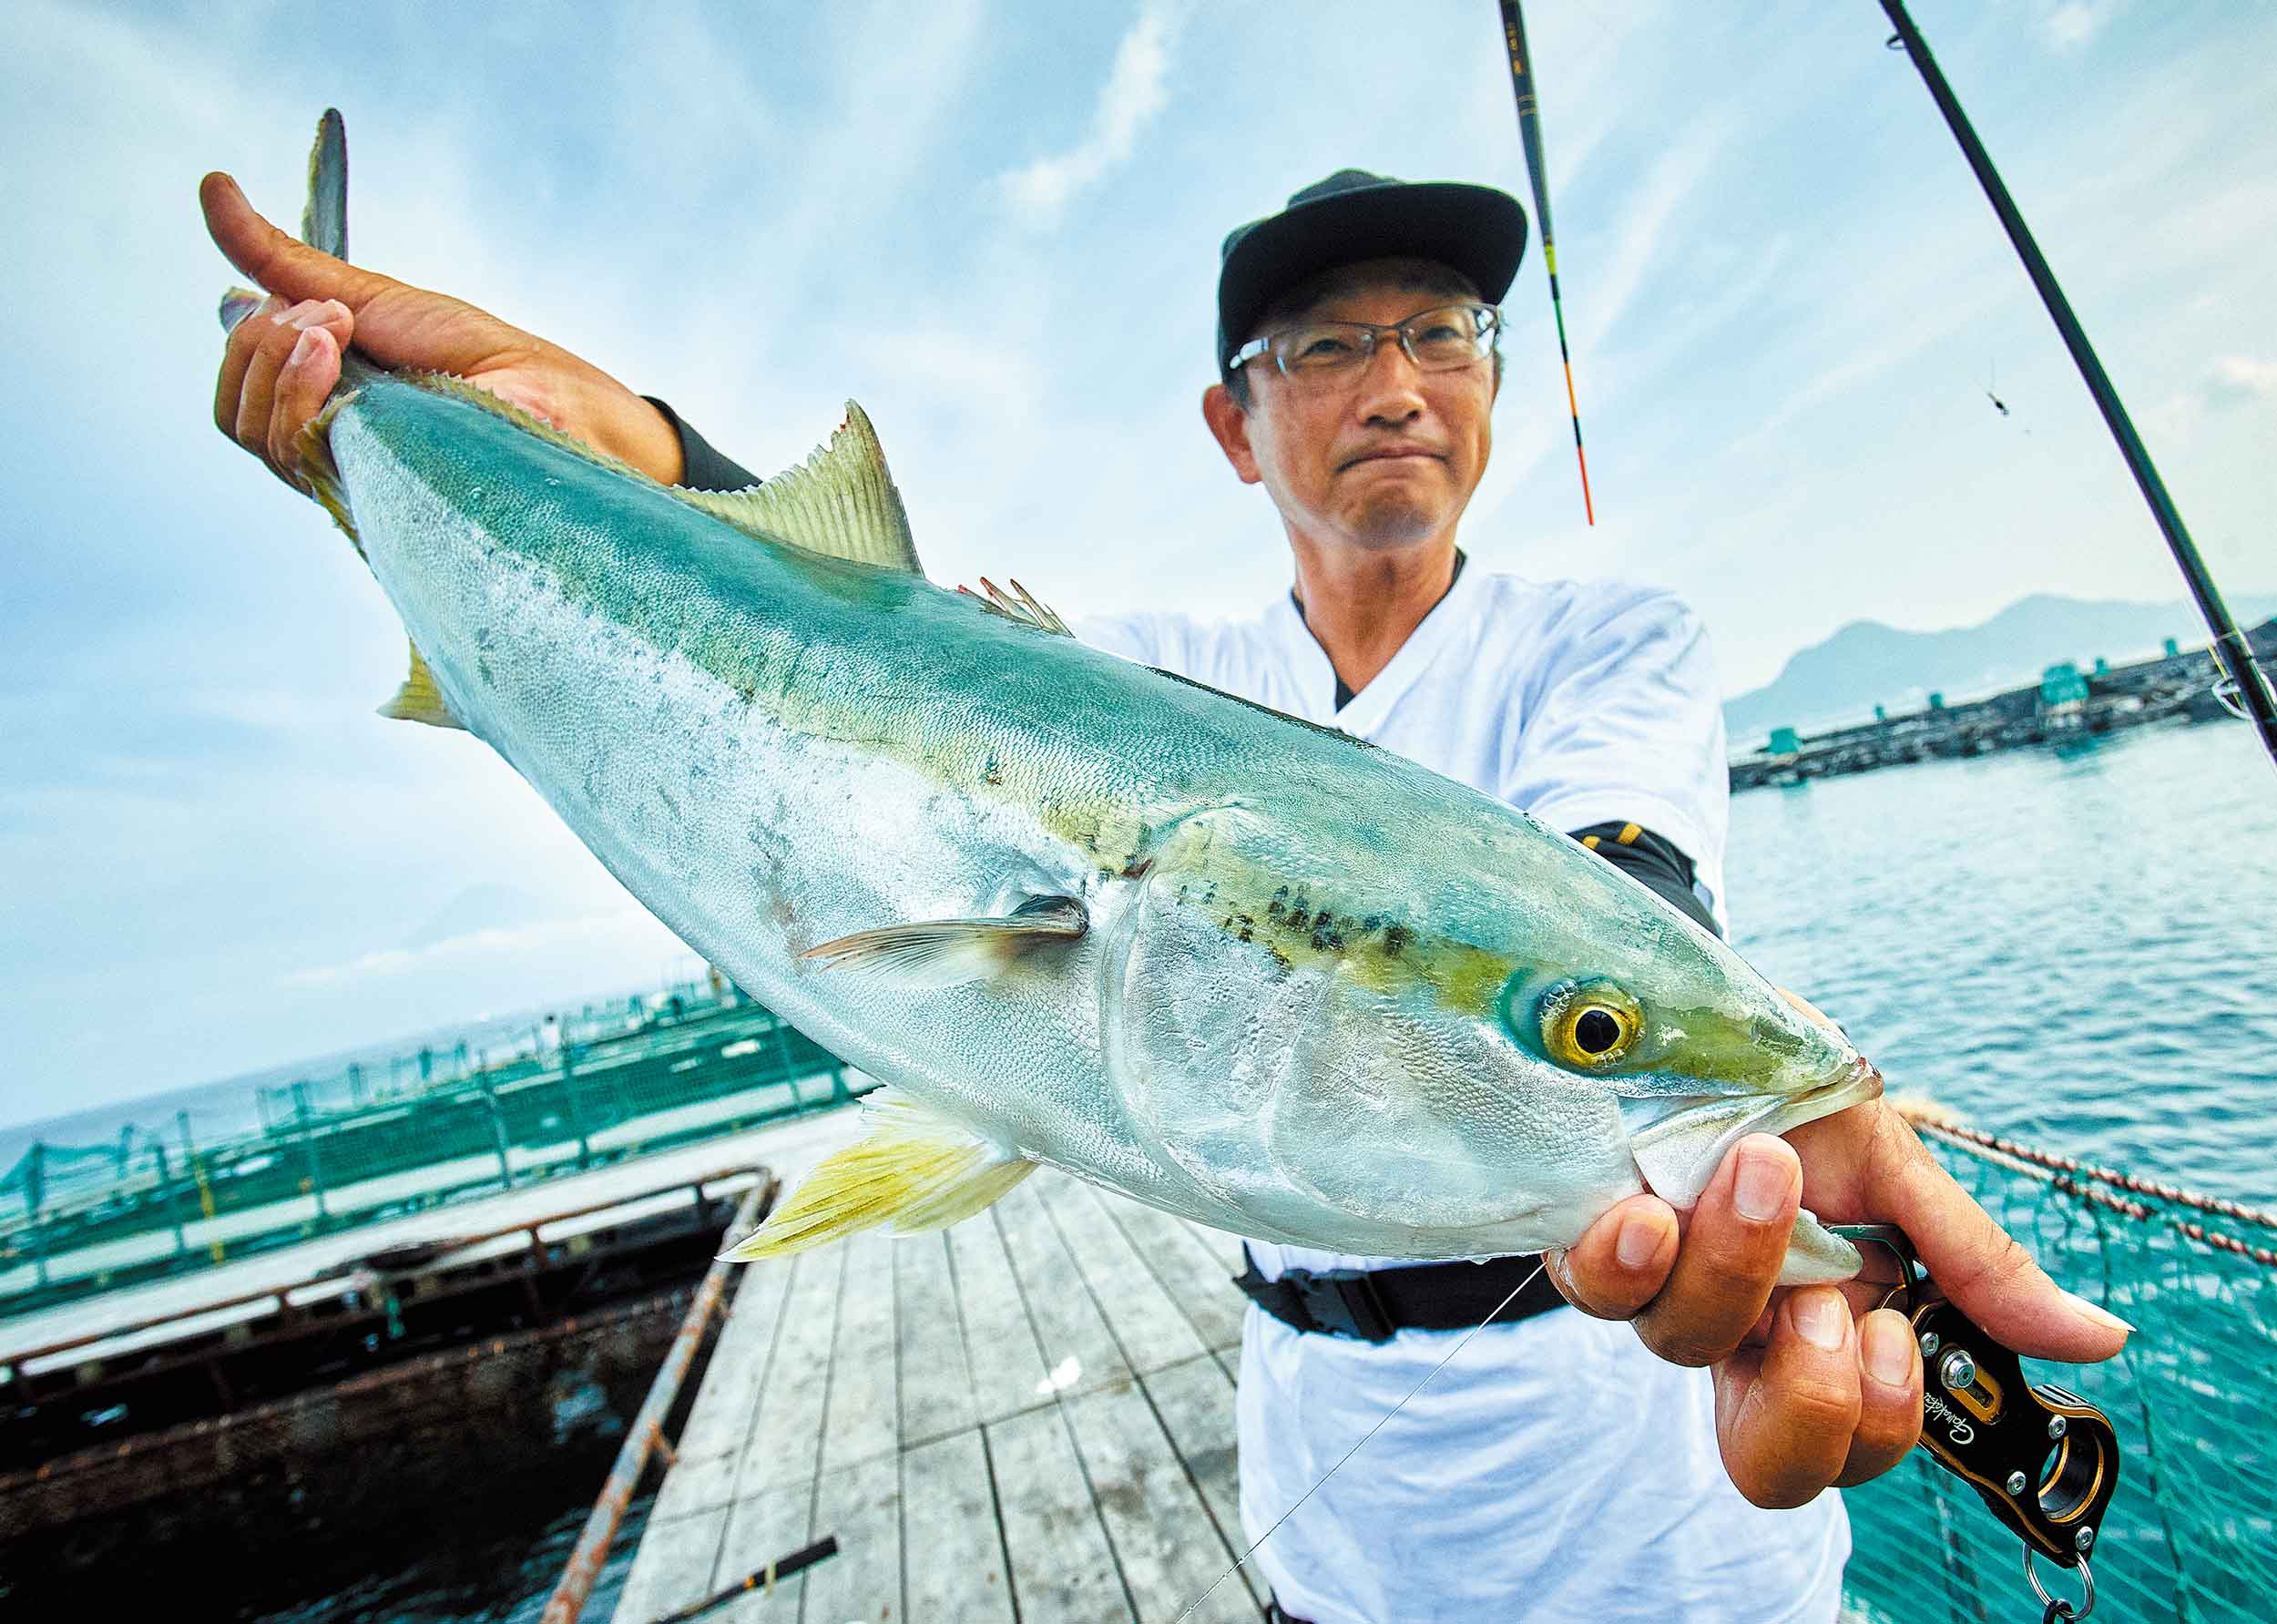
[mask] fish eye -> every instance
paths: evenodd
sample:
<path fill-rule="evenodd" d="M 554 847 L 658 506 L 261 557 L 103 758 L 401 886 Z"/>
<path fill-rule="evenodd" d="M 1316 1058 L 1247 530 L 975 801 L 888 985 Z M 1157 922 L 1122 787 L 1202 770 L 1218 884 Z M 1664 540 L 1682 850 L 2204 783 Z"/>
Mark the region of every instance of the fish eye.
<path fill-rule="evenodd" d="M 1543 1047 L 1550 1058 L 1566 1067 L 1586 1069 L 1607 1067 L 1619 1061 L 1633 1047 L 1642 1029 L 1642 1012 L 1633 998 L 1609 982 L 1598 980 L 1564 983 L 1543 996 L 1538 1014 Z"/>

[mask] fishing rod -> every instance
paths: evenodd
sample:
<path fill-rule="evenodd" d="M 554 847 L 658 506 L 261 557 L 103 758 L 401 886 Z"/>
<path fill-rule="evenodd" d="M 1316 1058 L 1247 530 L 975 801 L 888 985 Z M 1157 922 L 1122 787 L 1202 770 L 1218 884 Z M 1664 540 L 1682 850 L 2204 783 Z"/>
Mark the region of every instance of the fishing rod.
<path fill-rule="evenodd" d="M 1568 343 L 1563 320 L 1546 169 L 1540 138 L 1537 98 L 1535 92 L 1519 0 L 1499 0 L 1522 143 L 1527 166 L 1564 373 L 1588 524 L 1594 526 L 1594 515 L 1572 375 Z"/>
<path fill-rule="evenodd" d="M 2157 522 L 2213 638 L 2211 652 L 2223 679 L 2216 692 L 2234 689 L 2241 714 L 2253 723 L 2272 762 L 2277 762 L 2277 694 L 2226 606 L 2130 419 L 2015 203 L 1901 0 L 1879 0 L 1897 33 L 1891 44 L 1909 56 L 1955 136 L 2064 340 Z M 1515 12 L 1514 0 L 1505 0 L 1506 15 Z"/>

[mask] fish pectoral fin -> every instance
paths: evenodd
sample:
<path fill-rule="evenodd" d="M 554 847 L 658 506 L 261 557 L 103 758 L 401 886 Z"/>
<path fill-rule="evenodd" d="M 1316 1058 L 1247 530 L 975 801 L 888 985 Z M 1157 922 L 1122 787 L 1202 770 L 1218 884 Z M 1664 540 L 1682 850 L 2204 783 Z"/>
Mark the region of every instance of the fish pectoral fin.
<path fill-rule="evenodd" d="M 701 492 L 673 486 L 676 497 L 761 540 L 787 543 L 821 555 L 923 576 L 903 502 L 892 479 L 872 424 L 857 403 L 848 401 L 844 424 L 803 463 L 749 490 L 730 493 Z"/>
<path fill-rule="evenodd" d="M 1048 944 L 1078 940 L 1087 932 L 1087 915 L 1080 901 L 1062 894 L 1034 897 L 1006 916 L 937 920 L 885 926 L 844 935 L 807 949 L 801 956 L 827 969 L 847 969 L 883 976 L 914 987 L 939 988 L 995 976 L 1031 952 Z"/>
<path fill-rule="evenodd" d="M 976 599 L 983 608 L 1011 620 L 1053 635 L 1070 637 L 1074 635 L 1062 618 L 1026 590 L 1016 579 L 1009 579 L 1010 593 L 999 588 L 985 576 L 980 578 L 984 593 L 975 593 L 959 584 L 958 594 Z"/>
<path fill-rule="evenodd" d="M 730 1261 L 746 1261 L 789 1254 L 884 1223 L 897 1235 L 915 1235 L 945 1227 L 985 1210 L 1031 1173 L 1038 1164 L 981 1138 L 948 1114 L 893 1089 L 872 1096 L 862 1139 L 821 1162 L 753 1233 L 720 1255 Z"/>
<path fill-rule="evenodd" d="M 409 671 L 395 695 L 377 711 L 383 717 L 414 721 L 440 728 L 465 730 L 464 723 L 452 711 L 434 681 L 433 672 L 414 642 L 409 645 Z"/>

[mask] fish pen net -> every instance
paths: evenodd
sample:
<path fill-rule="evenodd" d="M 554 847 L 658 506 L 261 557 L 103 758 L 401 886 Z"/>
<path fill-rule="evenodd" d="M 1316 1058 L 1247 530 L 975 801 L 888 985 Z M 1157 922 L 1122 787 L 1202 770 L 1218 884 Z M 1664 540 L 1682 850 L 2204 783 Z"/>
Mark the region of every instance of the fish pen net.
<path fill-rule="evenodd" d="M 865 1085 L 835 1057 L 725 982 L 693 982 L 650 997 L 610 1003 L 510 1035 L 494 1049 L 423 1050 L 278 1087 L 249 1086 L 218 1131 L 211 1119 L 128 1124 L 104 1145 L 69 1145 L 37 1139 L 0 1170 L 0 1318 L 189 1272 L 436 1206 L 705 1139 L 846 1100 Z"/>
<path fill-rule="evenodd" d="M 2045 1152 L 1947 1122 L 1926 1118 L 1916 1125 L 1955 1178 L 2065 1286 L 2137 1327 L 2122 1354 L 2105 1364 L 2072 1367 L 2025 1360 L 2027 1378 L 2079 1393 L 2109 1415 L 2120 1442 L 2122 1476 L 2090 1555 L 2099 1617 L 2144 1621 L 2256 1621 L 2277 1618 L 2277 1461 L 2271 1453 L 2271 1400 L 2277 1392 L 2277 1214 Z M 1844 1582 L 1847 1616 L 1864 1620 L 2010 1620 L 2038 1609 L 2021 1571 L 2020 1542 L 1991 1517 L 1971 1488 L 1916 1450 L 1894 1472 L 1845 1495 L 1854 1543 Z M 2078 1600 L 2078 1577 L 2041 1562 L 2038 1572 L 2050 1595 Z"/>

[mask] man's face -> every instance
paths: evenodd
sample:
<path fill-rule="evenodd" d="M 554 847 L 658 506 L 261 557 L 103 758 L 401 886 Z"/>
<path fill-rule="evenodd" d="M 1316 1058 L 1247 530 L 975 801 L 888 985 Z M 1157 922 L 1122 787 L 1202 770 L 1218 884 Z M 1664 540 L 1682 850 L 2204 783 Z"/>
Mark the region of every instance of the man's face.
<path fill-rule="evenodd" d="M 1384 341 L 1363 366 L 1327 375 L 1286 375 L 1264 357 L 1247 364 L 1252 402 L 1245 411 L 1218 386 L 1205 402 L 1205 414 L 1230 461 L 1245 483 L 1263 483 L 1285 521 L 1319 543 L 1343 542 L 1370 550 L 1399 548 L 1440 534 L 1458 519 L 1484 472 L 1490 447 L 1495 375 L 1489 360 L 1444 372 L 1421 372 L 1396 342 Z M 1418 261 L 1382 260 L 1352 267 L 1302 312 L 1281 312 L 1265 325 L 1270 332 L 1305 320 L 1341 320 L 1393 326 L 1432 308 L 1470 297 L 1445 269 Z"/>

